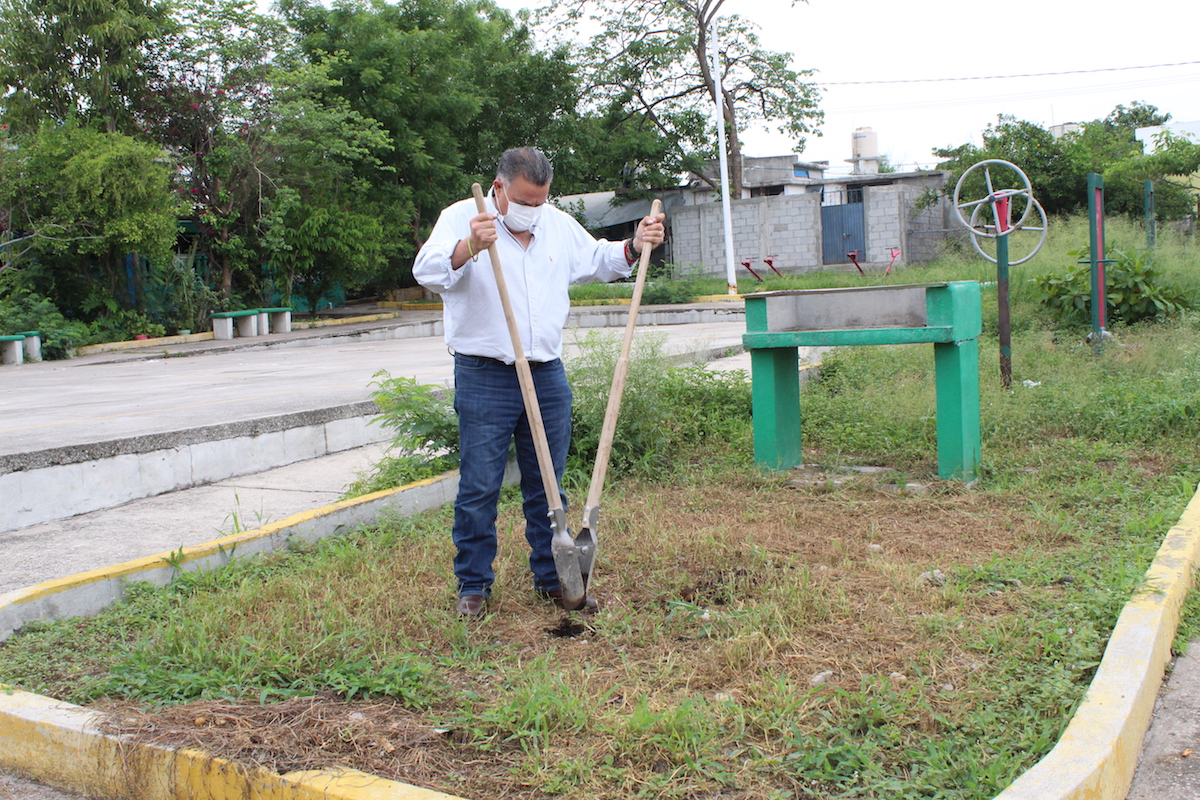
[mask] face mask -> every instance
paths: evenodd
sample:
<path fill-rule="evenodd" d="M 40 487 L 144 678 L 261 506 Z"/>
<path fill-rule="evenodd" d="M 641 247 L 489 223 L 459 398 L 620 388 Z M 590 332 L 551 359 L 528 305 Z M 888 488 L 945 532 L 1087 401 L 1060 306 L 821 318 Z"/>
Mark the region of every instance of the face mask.
<path fill-rule="evenodd" d="M 500 216 L 504 224 L 511 232 L 525 232 L 535 225 L 540 217 L 542 210 L 542 206 L 529 206 L 520 204 L 509 198 L 509 213 Z"/>

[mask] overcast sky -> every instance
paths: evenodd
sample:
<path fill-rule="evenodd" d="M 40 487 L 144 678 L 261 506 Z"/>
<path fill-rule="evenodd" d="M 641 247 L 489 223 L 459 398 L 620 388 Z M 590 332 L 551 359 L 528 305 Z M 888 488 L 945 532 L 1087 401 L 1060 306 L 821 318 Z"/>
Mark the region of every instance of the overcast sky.
<path fill-rule="evenodd" d="M 980 141 L 980 132 L 1002 112 L 1046 126 L 1068 122 L 1085 122 L 1106 116 L 1116 105 L 1141 101 L 1155 105 L 1178 121 L 1200 120 L 1200 48 L 1197 33 L 1200 11 L 1193 0 L 1140 0 L 1131 4 L 1100 0 L 1088 4 L 1059 0 L 1019 4 L 960 0 L 816 0 L 794 4 L 787 0 L 726 0 L 721 13 L 742 16 L 758 24 L 764 48 L 794 54 L 793 68 L 818 70 L 816 80 L 823 85 L 824 137 L 810 137 L 801 158 L 847 169 L 854 128 L 873 127 L 881 150 L 896 167 L 933 166 L 932 148 Z M 744 138 L 746 155 L 777 155 L 792 152 L 788 138 L 750 131 Z M 997 76 L 1138 67 L 1191 61 L 1183 66 L 997 80 L 929 81 L 933 79 Z M 525 0 L 496 0 L 509 10 L 539 5 Z M 919 82 L 846 86 L 844 81 L 923 81 Z"/>

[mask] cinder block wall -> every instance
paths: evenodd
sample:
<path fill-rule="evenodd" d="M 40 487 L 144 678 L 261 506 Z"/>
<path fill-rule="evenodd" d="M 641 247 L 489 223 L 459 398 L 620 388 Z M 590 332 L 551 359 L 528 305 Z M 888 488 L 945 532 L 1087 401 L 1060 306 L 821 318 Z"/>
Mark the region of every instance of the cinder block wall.
<path fill-rule="evenodd" d="M 864 188 L 864 231 L 866 239 L 866 263 L 889 263 L 891 256 L 891 247 L 901 248 L 902 252 L 896 263 L 902 263 L 905 229 L 905 217 L 908 205 L 907 200 L 908 191 L 902 186 L 892 185 L 888 186 L 870 186 Z"/>
<path fill-rule="evenodd" d="M 821 268 L 820 198 L 818 194 L 801 194 L 744 199 L 731 202 L 734 253 L 738 277 L 752 277 L 740 263 L 748 259 L 758 273 L 771 272 L 762 259 L 773 256 L 776 267 L 782 271 L 795 273 L 815 270 Z M 672 251 L 678 276 L 725 276 L 725 240 L 721 204 L 712 203 L 678 208 L 670 216 Z"/>

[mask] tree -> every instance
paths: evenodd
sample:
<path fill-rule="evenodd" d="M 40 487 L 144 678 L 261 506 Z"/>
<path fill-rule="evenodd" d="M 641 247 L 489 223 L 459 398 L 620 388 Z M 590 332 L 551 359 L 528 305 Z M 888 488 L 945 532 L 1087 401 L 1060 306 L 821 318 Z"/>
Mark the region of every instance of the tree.
<path fill-rule="evenodd" d="M 236 273 L 256 282 L 255 268 L 266 258 L 259 237 L 258 220 L 266 211 L 264 203 L 273 191 L 271 179 L 275 155 L 266 140 L 274 120 L 275 78 L 295 63 L 286 30 L 278 20 L 258 13 L 252 0 L 181 0 L 177 8 L 178 25 L 163 45 L 163 66 L 145 92 L 139 126 L 144 135 L 166 147 L 176 160 L 179 193 L 190 203 L 189 215 L 202 233 L 202 247 L 219 270 L 219 293 L 229 303 Z"/>
<path fill-rule="evenodd" d="M 716 26 L 721 47 L 722 114 L 727 128 L 732 194 L 740 197 L 742 184 L 740 132 L 753 122 L 764 122 L 796 138 L 797 151 L 803 151 L 803 138 L 821 120 L 816 84 L 803 82 L 813 71 L 792 71 L 788 54 L 763 50 L 753 25 L 738 16 L 717 17 L 725 0 L 670 0 L 648 4 L 624 0 L 612 4 L 595 0 L 559 0 L 545 16 L 551 25 L 569 29 L 584 23 L 599 27 L 599 31 L 573 55 L 591 111 L 606 115 L 620 109 L 634 127 L 648 122 L 677 147 L 675 167 L 701 176 L 702 165 L 715 154 L 710 112 L 717 90 L 710 59 L 710 31 Z"/>
<path fill-rule="evenodd" d="M 1136 136 L 1136 128 L 1165 123 L 1171 115 L 1160 113 L 1156 107 L 1136 102 L 1130 106 L 1118 105 L 1107 117 L 1084 124 L 1079 131 L 1070 132 L 1058 139 L 1036 124 L 1002 115 L 982 133 L 983 145 L 964 144 L 954 148 L 935 149 L 933 153 L 944 160 L 938 166 L 953 173 L 946 190 L 951 193 L 959 177 L 972 165 L 984 159 L 1003 159 L 1020 166 L 1030 179 L 1034 195 L 1049 215 L 1070 213 L 1087 207 L 1087 173 L 1097 173 L 1105 177 L 1105 211 L 1140 216 L 1144 210 L 1142 180 L 1157 181 L 1156 202 L 1159 218 L 1174 218 L 1189 211 L 1193 202 L 1183 179 L 1196 171 L 1200 148 L 1179 138 L 1165 137 L 1162 150 L 1146 156 Z"/>
<path fill-rule="evenodd" d="M 999 114 L 996 123 L 989 125 L 982 135 L 983 147 L 967 143 L 956 148 L 935 149 L 933 154 L 946 160 L 938 164 L 938 168 L 952 170 L 952 179 L 946 185 L 951 194 L 959 177 L 972 165 L 985 159 L 1002 159 L 1017 165 L 1029 177 L 1034 196 L 1048 214 L 1067 213 L 1078 208 L 1081 201 L 1086 204 L 1086 173 L 1080 173 L 1059 142 L 1047 131 L 1034 123 Z"/>
<path fill-rule="evenodd" d="M 535 144 L 560 116 L 573 113 L 575 91 L 566 59 L 534 51 L 527 29 L 486 0 L 418 0 L 392 5 L 376 0 L 338 2 L 330 9 L 310 0 L 283 0 L 280 5 L 286 19 L 301 35 L 301 47 L 311 63 L 330 63 L 330 77 L 336 82 L 328 89 L 365 117 L 377 119 L 389 137 L 391 150 L 380 156 L 383 167 L 366 176 L 395 240 L 389 252 L 397 269 L 412 257 L 441 208 L 467 195 L 470 182 L 489 177 L 501 152 L 509 147 Z"/>
<path fill-rule="evenodd" d="M 315 312 L 321 297 L 337 283 L 355 285 L 373 276 L 384 259 L 390 238 L 383 223 L 382 209 L 373 201 L 369 181 L 360 174 L 381 167 L 376 153 L 385 154 L 391 146 L 379 123 L 352 110 L 345 99 L 324 92 L 336 83 L 327 76 L 336 63 L 336 59 L 317 65 L 305 65 L 277 80 L 277 100 L 272 110 L 273 121 L 263 140 L 273 154 L 271 183 L 274 189 L 266 203 L 268 211 L 259 221 L 277 287 L 285 304 L 290 304 L 293 287 L 308 301 L 308 307 Z"/>
<path fill-rule="evenodd" d="M 131 122 L 144 89 L 159 71 L 155 43 L 175 29 L 168 3 L 160 0 L 0 0 L 0 81 L 8 88 L 3 100 L 4 119 L 23 130 L 36 130 L 46 119 L 59 124 L 81 119 L 110 132 L 132 133 Z"/>
<path fill-rule="evenodd" d="M 143 256 L 161 264 L 170 258 L 175 240 L 179 207 L 171 188 L 172 171 L 160 148 L 125 136 L 66 124 L 12 137 L 0 158 L 0 207 L 4 207 L 8 231 L 23 241 L 51 268 L 67 256 L 60 275 L 48 277 L 51 282 L 60 283 L 58 295 L 75 287 L 71 306 L 86 311 L 88 304 L 114 311 L 119 305 L 136 306 L 142 302 Z M 98 281 L 88 269 L 77 266 L 81 261 L 98 265 L 103 287 L 86 297 L 89 284 L 94 290 Z M 6 266 L 18 254 L 17 250 L 6 257 Z M 127 256 L 133 259 L 128 271 L 124 263 Z"/>

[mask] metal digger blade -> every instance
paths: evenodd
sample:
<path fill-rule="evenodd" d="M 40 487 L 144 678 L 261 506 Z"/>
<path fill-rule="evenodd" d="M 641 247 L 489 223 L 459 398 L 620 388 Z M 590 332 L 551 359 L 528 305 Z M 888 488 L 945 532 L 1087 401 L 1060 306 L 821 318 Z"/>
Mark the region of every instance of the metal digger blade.
<path fill-rule="evenodd" d="M 561 603 L 566 610 L 577 610 L 585 607 L 587 580 L 581 568 L 580 549 L 567 527 L 565 509 L 556 509 L 551 511 L 552 536 L 551 548 L 563 595 Z M 588 558 L 588 574 L 592 561 Z"/>

